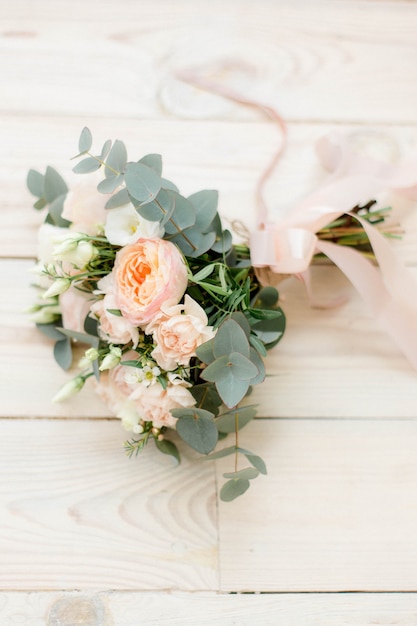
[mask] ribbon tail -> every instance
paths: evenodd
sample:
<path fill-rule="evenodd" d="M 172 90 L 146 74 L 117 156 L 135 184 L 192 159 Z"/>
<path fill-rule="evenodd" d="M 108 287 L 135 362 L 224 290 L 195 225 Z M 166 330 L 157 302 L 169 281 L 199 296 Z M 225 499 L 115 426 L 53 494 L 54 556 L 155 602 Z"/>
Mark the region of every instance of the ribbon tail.
<path fill-rule="evenodd" d="M 322 241 L 317 241 L 317 249 L 324 253 L 347 277 L 362 297 L 376 320 L 382 329 L 388 333 L 416 370 L 417 368 L 417 309 L 409 301 L 397 298 L 386 284 L 382 274 L 375 266 L 358 252 L 347 247 Z M 415 297 L 416 291 L 411 294 Z M 402 267 L 403 272 L 407 269 Z"/>

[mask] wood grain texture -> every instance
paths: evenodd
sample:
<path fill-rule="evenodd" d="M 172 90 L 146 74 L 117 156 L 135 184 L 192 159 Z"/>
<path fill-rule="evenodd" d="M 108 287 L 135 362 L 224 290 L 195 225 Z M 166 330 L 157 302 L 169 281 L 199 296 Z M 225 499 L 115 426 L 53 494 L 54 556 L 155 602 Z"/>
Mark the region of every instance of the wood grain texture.
<path fill-rule="evenodd" d="M 174 6 L 167 0 L 160 1 L 156 12 L 154 2 L 125 0 L 121 7 L 108 2 L 60 2 L 59 9 L 46 0 L 30 3 L 19 0 L 1 10 L 1 52 L 6 62 L 0 80 L 2 112 L 80 115 L 127 117 L 159 117 L 167 112 L 189 118 L 236 114 L 236 108 L 178 84 L 173 75 L 176 69 L 192 64 L 207 68 L 212 75 L 225 75 L 229 82 L 277 104 L 288 120 L 415 122 L 417 51 L 415 44 L 417 13 L 414 2 L 317 1 L 313 11 L 308 0 L 293 3 L 264 0 L 255 6 L 243 0 L 204 2 L 179 2 Z"/>
<path fill-rule="evenodd" d="M 175 468 L 170 457 L 146 449 L 142 459 L 129 460 L 124 454 L 122 443 L 126 436 L 117 422 L 7 420 L 0 422 L 2 472 L 9 477 L 3 485 L 0 496 L 0 589 L 7 589 L 160 589 L 207 590 L 218 589 L 216 508 L 213 466 L 207 463 L 192 463 L 186 456 L 179 467 Z"/>
<path fill-rule="evenodd" d="M 414 487 L 417 476 L 416 446 L 417 442 L 417 422 L 401 420 L 400 415 L 397 420 L 380 421 L 306 420 L 262 420 L 251 424 L 242 431 L 240 446 L 258 453 L 265 459 L 269 475 L 256 479 L 245 496 L 231 503 L 221 503 L 219 513 L 221 590 L 226 591 L 416 591 L 417 543 L 415 529 L 417 514 Z M 230 470 L 231 461 L 229 457 L 217 463 L 219 484 L 223 482 L 222 473 Z"/>
<path fill-rule="evenodd" d="M 11 626 L 17 623 L 23 626 L 72 626 L 76 624 L 84 626 L 158 626 L 165 624 L 175 626 L 274 626 L 278 623 L 283 626 L 385 626 L 389 625 L 404 626 L 414 626 L 417 622 L 416 595 L 411 593 L 399 594 L 337 594 L 223 595 L 210 593 L 156 592 L 141 593 L 135 592 L 100 592 L 96 593 L 74 592 L 61 593 L 39 592 L 35 593 L 1 593 L 0 598 L 0 615 L 3 626 Z"/>

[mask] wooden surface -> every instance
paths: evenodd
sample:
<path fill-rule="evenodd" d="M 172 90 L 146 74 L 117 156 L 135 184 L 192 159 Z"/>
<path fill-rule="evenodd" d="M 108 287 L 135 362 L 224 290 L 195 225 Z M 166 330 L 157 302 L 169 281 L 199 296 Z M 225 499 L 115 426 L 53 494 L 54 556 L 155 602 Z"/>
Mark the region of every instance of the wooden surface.
<path fill-rule="evenodd" d="M 127 460 L 121 446 L 126 435 L 89 388 L 68 405 L 52 405 L 50 399 L 67 377 L 54 363 L 49 341 L 37 333 L 24 311 L 34 299 L 29 270 L 36 252 L 36 231 L 43 217 L 31 209 L 32 198 L 25 188 L 26 170 L 53 165 L 72 183 L 71 162 L 81 127 L 88 125 L 99 142 L 109 137 L 124 139 L 133 158 L 152 151 L 163 154 L 165 173 L 187 194 L 206 187 L 220 190 L 220 210 L 225 219 L 242 218 L 249 227 L 255 223 L 254 188 L 280 139 L 276 127 L 258 113 L 180 83 L 174 73 L 192 63 L 240 91 L 276 107 L 288 122 L 289 144 L 283 160 L 268 185 L 266 194 L 272 217 L 279 217 L 324 178 L 314 153 L 315 140 L 333 128 L 343 132 L 364 151 L 395 162 L 417 143 L 417 5 L 416 1 L 340 0 L 221 1 L 75 0 L 0 1 L 0 283 L 3 291 L 0 301 L 0 467 L 3 478 L 0 491 L 0 623 L 57 626 L 135 626 L 139 624 L 328 626 L 386 624 L 417 625 L 417 375 L 389 338 L 380 331 L 361 300 L 338 270 L 329 266 L 314 267 L 313 278 L 318 297 L 346 294 L 349 302 L 337 310 L 311 310 L 301 285 L 291 278 L 280 286 L 289 327 L 283 341 L 268 357 L 268 380 L 253 393 L 261 416 L 241 433 L 241 445 L 258 452 L 267 461 L 268 475 L 258 479 L 244 497 L 228 505 L 219 501 L 218 490 L 229 461 L 205 464 L 186 451 L 182 465 L 176 469 L 169 458 L 146 451 L 140 459 Z M 417 205 L 395 198 L 394 210 L 407 232 L 395 245 L 398 254 L 417 277 Z"/>

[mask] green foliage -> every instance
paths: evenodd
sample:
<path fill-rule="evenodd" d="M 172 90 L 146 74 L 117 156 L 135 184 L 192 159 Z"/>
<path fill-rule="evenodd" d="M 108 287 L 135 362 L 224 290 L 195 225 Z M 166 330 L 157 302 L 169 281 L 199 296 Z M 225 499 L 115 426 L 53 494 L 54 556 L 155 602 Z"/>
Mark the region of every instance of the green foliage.
<path fill-rule="evenodd" d="M 178 418 L 176 429 L 180 437 L 191 447 L 202 454 L 208 454 L 213 450 L 217 443 L 218 439 L 218 432 L 214 420 L 214 415 L 205 409 L 191 408 L 187 409 L 181 408 L 171 410 L 172 415 Z"/>
<path fill-rule="evenodd" d="M 155 444 L 158 450 L 163 453 L 173 457 L 177 461 L 178 465 L 181 461 L 179 452 L 177 446 L 173 442 L 166 439 L 161 439 L 155 438 Z"/>

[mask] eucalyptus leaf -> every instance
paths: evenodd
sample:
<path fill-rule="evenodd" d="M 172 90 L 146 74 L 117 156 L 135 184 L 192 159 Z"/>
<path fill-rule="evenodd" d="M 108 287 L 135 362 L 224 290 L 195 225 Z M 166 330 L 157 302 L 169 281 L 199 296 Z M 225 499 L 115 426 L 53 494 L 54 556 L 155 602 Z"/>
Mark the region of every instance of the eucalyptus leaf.
<path fill-rule="evenodd" d="M 179 436 L 191 447 L 202 454 L 209 454 L 215 447 L 218 440 L 218 432 L 214 420 L 213 414 L 203 409 L 191 408 L 185 409 L 179 408 L 170 410 L 173 416 L 178 418 L 176 425 L 176 429 Z"/>
<path fill-rule="evenodd" d="M 44 185 L 43 196 L 48 204 L 54 201 L 57 197 L 67 193 L 68 192 L 68 188 L 64 180 L 58 172 L 52 167 L 48 166 L 44 178 Z"/>
<path fill-rule="evenodd" d="M 280 340 L 284 334 L 286 322 L 285 316 L 281 310 L 281 314 L 279 317 L 267 320 L 260 320 L 252 324 L 252 330 L 255 334 L 264 344 L 267 350 L 275 346 Z"/>
<path fill-rule="evenodd" d="M 107 139 L 103 145 L 100 156 L 101 160 L 104 161 L 108 155 L 111 149 L 112 145 L 112 141 L 109 139 L 108 141 Z"/>
<path fill-rule="evenodd" d="M 267 353 L 265 346 L 261 339 L 257 336 L 253 334 L 251 334 L 249 338 L 249 340 L 250 344 L 254 347 L 261 356 L 266 357 Z"/>
<path fill-rule="evenodd" d="M 215 242 L 212 246 L 211 249 L 216 252 L 221 253 L 225 253 L 229 251 L 232 245 L 232 235 L 229 230 L 224 230 L 221 234 L 216 237 Z"/>
<path fill-rule="evenodd" d="M 44 180 L 44 175 L 37 171 L 32 169 L 30 169 L 28 173 L 26 182 L 30 193 L 36 197 L 40 198 L 43 196 Z"/>
<path fill-rule="evenodd" d="M 80 135 L 79 140 L 78 146 L 79 148 L 79 152 L 82 153 L 88 152 L 91 148 L 92 144 L 92 135 L 90 130 L 86 127 L 84 127 Z"/>
<path fill-rule="evenodd" d="M 219 327 L 215 337 L 213 350 L 216 357 L 229 354 L 233 352 L 237 352 L 249 358 L 249 343 L 245 332 L 242 328 L 239 323 L 232 319 L 226 319 Z"/>
<path fill-rule="evenodd" d="M 205 460 L 214 460 L 222 458 L 229 456 L 233 454 L 238 450 L 236 446 L 230 446 L 232 447 L 224 448 L 208 455 Z"/>
<path fill-rule="evenodd" d="M 236 417 L 237 421 L 238 430 L 242 429 L 245 426 L 255 417 L 257 411 L 255 405 L 247 405 L 249 406 L 240 407 L 219 416 L 216 420 L 216 424 L 219 431 L 225 433 L 231 433 L 236 431 Z"/>
<path fill-rule="evenodd" d="M 247 459 L 259 472 L 260 473 L 265 475 L 267 474 L 267 470 L 266 465 L 262 458 L 248 451 L 238 448 L 238 451 L 243 454 Z"/>
<path fill-rule="evenodd" d="M 251 347 L 250 350 L 250 359 L 257 369 L 258 373 L 250 380 L 250 384 L 253 385 L 259 384 L 264 381 L 266 375 L 264 362 L 255 348 Z"/>
<path fill-rule="evenodd" d="M 116 175 L 114 176 L 110 176 L 102 180 L 97 186 L 98 191 L 104 194 L 113 193 L 117 188 L 119 186 L 123 183 L 123 175 Z"/>
<path fill-rule="evenodd" d="M 169 220 L 175 208 L 175 203 L 174 194 L 168 190 L 161 189 L 155 199 L 150 203 L 142 205 L 132 198 L 132 201 L 141 216 L 152 221 L 159 221 L 163 224 Z"/>
<path fill-rule="evenodd" d="M 221 489 L 220 493 L 220 497 L 222 501 L 229 502 L 244 494 L 250 486 L 249 480 L 241 478 L 236 479 L 232 479 L 226 482 Z"/>
<path fill-rule="evenodd" d="M 197 347 L 196 352 L 197 357 L 205 364 L 209 364 L 213 362 L 216 358 L 213 351 L 214 343 L 214 339 L 211 339 Z"/>
<path fill-rule="evenodd" d="M 73 169 L 74 173 L 82 174 L 91 173 L 96 171 L 101 168 L 101 163 L 96 158 L 92 157 L 87 157 L 79 162 Z"/>
<path fill-rule="evenodd" d="M 40 210 L 44 208 L 47 204 L 47 202 L 44 198 L 40 198 L 39 200 L 35 202 L 33 206 L 36 210 Z"/>
<path fill-rule="evenodd" d="M 72 339 L 79 342 L 91 345 L 93 347 L 98 348 L 99 344 L 99 337 L 87 334 L 74 331 L 67 329 L 64 328 L 60 329 L 63 334 Z"/>
<path fill-rule="evenodd" d="M 254 467 L 249 467 L 240 470 L 236 472 L 228 472 L 223 474 L 223 477 L 228 478 L 232 478 L 237 479 L 241 478 L 249 480 L 256 478 L 259 474 L 258 470 Z"/>
<path fill-rule="evenodd" d="M 214 416 L 218 416 L 219 408 L 222 405 L 222 401 L 213 383 L 204 383 L 192 386 L 190 392 L 196 401 L 196 406 L 211 412 Z"/>
<path fill-rule="evenodd" d="M 155 444 L 158 450 L 163 453 L 171 456 L 176 459 L 177 463 L 180 464 L 180 455 L 178 450 L 175 444 L 171 441 L 164 439 L 161 440 L 155 439 Z"/>
<path fill-rule="evenodd" d="M 110 197 L 110 198 L 105 205 L 105 209 L 111 209 L 126 205 L 130 202 L 130 198 L 127 189 L 123 188 Z"/>
<path fill-rule="evenodd" d="M 85 316 L 84 325 L 84 330 L 87 335 L 90 335 L 98 337 L 98 328 L 99 324 L 97 319 L 90 317 L 90 315 Z"/>
<path fill-rule="evenodd" d="M 195 209 L 196 217 L 196 227 L 202 232 L 207 231 L 212 223 L 217 213 L 218 197 L 218 192 L 214 190 L 202 190 L 189 196 L 188 199 Z"/>
<path fill-rule="evenodd" d="M 48 208 L 48 212 L 52 223 L 56 226 L 63 228 L 67 228 L 70 226 L 71 222 L 63 218 L 62 215 L 66 194 L 62 194 L 54 199 L 50 204 Z"/>
<path fill-rule="evenodd" d="M 125 144 L 121 140 L 116 140 L 111 148 L 107 158 L 104 171 L 106 177 L 111 177 L 123 173 L 126 167 L 127 161 L 127 152 Z"/>
<path fill-rule="evenodd" d="M 163 178 L 161 179 L 162 183 L 162 189 L 178 192 L 179 194 L 179 190 L 177 186 L 171 181 L 167 179 Z"/>
<path fill-rule="evenodd" d="M 58 364 L 62 369 L 67 370 L 71 367 L 72 363 L 72 353 L 71 342 L 69 338 L 63 338 L 55 343 L 54 350 L 54 355 L 55 359 Z"/>
<path fill-rule="evenodd" d="M 249 322 L 244 314 L 240 311 L 236 311 L 231 315 L 231 319 L 232 319 L 239 324 L 239 325 L 244 331 L 248 339 L 250 336 L 251 328 Z"/>
<path fill-rule="evenodd" d="M 160 176 L 152 169 L 145 164 L 131 162 L 126 165 L 125 178 L 126 186 L 130 195 L 136 200 L 143 204 L 150 202 L 155 199 L 161 188 L 162 181 Z"/>
<path fill-rule="evenodd" d="M 166 224 L 165 228 L 167 234 L 174 234 L 181 233 L 187 229 L 191 228 L 195 223 L 195 210 L 192 204 L 185 198 L 179 194 L 172 192 L 171 193 L 174 200 L 174 209 L 169 220 Z"/>
<path fill-rule="evenodd" d="M 37 329 L 41 331 L 44 335 L 52 339 L 59 341 L 65 339 L 65 335 L 61 331 L 61 327 L 58 327 L 56 323 L 51 323 L 49 324 L 36 324 Z"/>
<path fill-rule="evenodd" d="M 254 307 L 261 308 L 267 308 L 276 306 L 279 298 L 279 294 L 276 288 L 271 286 L 266 286 L 261 289 L 258 293 L 253 304 Z"/>
<path fill-rule="evenodd" d="M 224 355 L 212 363 L 202 372 L 201 377 L 205 380 L 215 383 L 217 390 L 225 405 L 229 408 L 236 406 L 247 393 L 249 386 L 248 380 L 257 374 L 257 369 L 247 358 L 236 352 L 229 355 Z"/>
<path fill-rule="evenodd" d="M 143 164 L 149 167 L 153 170 L 161 177 L 162 171 L 162 159 L 161 155 L 157 154 L 149 154 L 141 158 L 138 162 Z"/>

